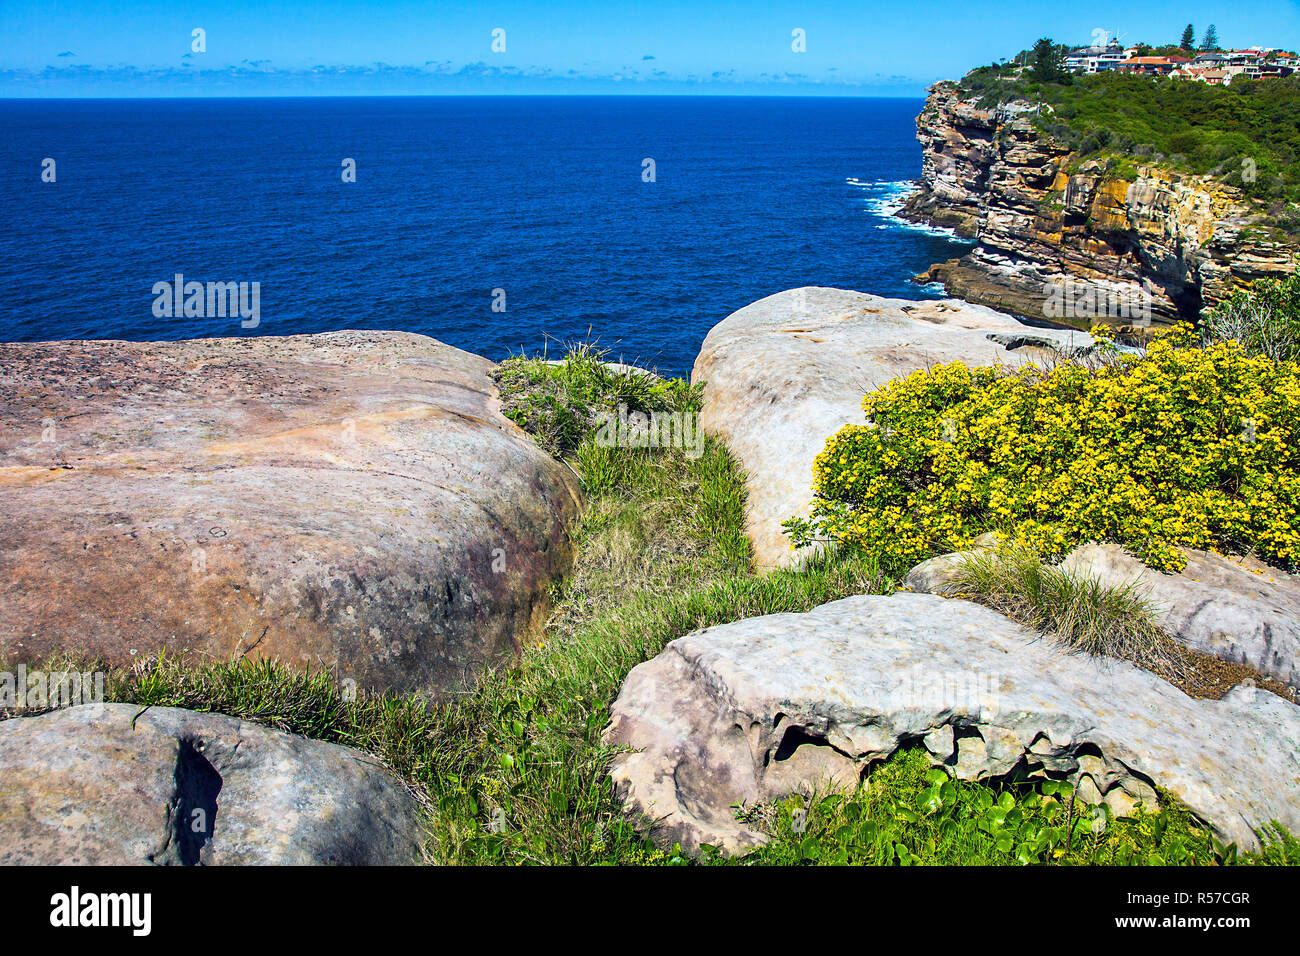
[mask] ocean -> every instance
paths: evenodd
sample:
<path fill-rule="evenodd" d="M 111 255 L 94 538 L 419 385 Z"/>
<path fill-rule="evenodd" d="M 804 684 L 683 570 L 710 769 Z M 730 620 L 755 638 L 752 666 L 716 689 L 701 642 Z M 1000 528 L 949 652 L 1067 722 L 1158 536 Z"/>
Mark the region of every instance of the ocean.
<path fill-rule="evenodd" d="M 105 100 L 0 100 L 0 340 L 29 341 L 72 338 L 173 339 L 212 336 L 293 334 L 351 328 L 417 331 L 496 360 L 515 353 L 561 352 L 566 342 L 593 341 L 619 359 L 687 375 L 706 332 L 731 312 L 768 294 L 802 285 L 835 286 L 906 298 L 938 297 L 940 290 L 915 284 L 912 275 L 969 247 L 947 233 L 902 222 L 892 216 L 921 167 L 914 125 L 921 99 L 702 97 L 464 97 Z M 158 286 L 181 274 L 185 281 L 244 283 L 259 295 L 254 319 L 159 307 Z"/>

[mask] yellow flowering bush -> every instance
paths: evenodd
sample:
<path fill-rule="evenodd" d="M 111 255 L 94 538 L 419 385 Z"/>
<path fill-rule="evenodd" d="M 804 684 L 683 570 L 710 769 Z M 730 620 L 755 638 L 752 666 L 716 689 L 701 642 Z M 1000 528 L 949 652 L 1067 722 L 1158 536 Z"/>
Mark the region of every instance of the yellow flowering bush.
<path fill-rule="evenodd" d="M 1179 545 L 1237 553 L 1253 549 L 1263 558 L 1293 568 L 1300 562 L 1300 365 L 1250 355 L 1234 341 L 1190 349 L 1187 332 L 1158 335 L 1142 357 L 1090 367 L 1068 362 L 1048 371 L 1030 367 L 1013 372 L 954 363 L 915 372 L 864 397 L 867 425 L 848 425 L 830 439 L 815 463 L 813 517 L 785 522 L 795 546 L 827 539 L 876 553 L 884 570 L 898 575 L 927 557 L 963 548 L 984 532 L 996 530 L 1052 559 L 1085 541 L 1115 541 L 1158 569 L 1179 570 L 1185 563 Z"/>

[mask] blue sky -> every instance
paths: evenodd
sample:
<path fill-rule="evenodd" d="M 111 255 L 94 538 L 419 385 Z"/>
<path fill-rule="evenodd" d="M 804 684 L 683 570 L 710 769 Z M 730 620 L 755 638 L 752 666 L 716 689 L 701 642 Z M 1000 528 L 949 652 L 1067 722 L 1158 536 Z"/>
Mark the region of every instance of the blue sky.
<path fill-rule="evenodd" d="M 1009 2 L 926 0 L 784 3 L 575 0 L 461 3 L 348 0 L 296 3 L 274 0 L 0 0 L 0 96 L 77 96 L 458 93 L 744 93 L 842 95 L 920 95 L 927 84 L 1022 49 L 1044 34 L 1063 42 L 1088 42 L 1096 30 L 1118 31 L 1127 41 L 1173 42 L 1189 20 L 1200 30 L 1213 21 L 1224 46 L 1300 46 L 1300 4 L 1297 0 L 1144 2 L 1112 0 Z M 193 29 L 206 33 L 206 51 L 191 50 Z M 806 51 L 792 50 L 792 31 L 804 30 Z M 505 30 L 505 52 L 492 50 L 494 29 Z"/>

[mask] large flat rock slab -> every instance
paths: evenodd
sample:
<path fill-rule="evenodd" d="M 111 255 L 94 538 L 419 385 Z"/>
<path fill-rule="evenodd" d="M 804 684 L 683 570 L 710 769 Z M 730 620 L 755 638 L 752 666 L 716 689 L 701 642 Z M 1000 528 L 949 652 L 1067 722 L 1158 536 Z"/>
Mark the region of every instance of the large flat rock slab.
<path fill-rule="evenodd" d="M 120 664 L 168 647 L 224 660 L 236 655 L 276 657 L 298 667 L 329 667 L 356 686 L 444 694 L 470 686 L 481 669 L 512 651 L 545 614 L 547 586 L 572 562 L 567 528 L 580 507 L 575 477 L 500 414 L 489 361 L 422 336 L 407 333 L 349 331 L 310 336 L 233 338 L 151 343 L 87 341 L 0 345 L 0 658 L 31 661 L 65 648 Z"/>
<path fill-rule="evenodd" d="M 126 704 L 91 704 L 33 717 L 0 720 L 0 865 L 314 865 L 400 865 L 418 862 L 423 836 L 419 804 L 388 771 L 371 758 L 349 748 L 300 737 L 225 716 Z"/>
<path fill-rule="evenodd" d="M 1300 707 L 1269 693 L 1239 686 L 1220 700 L 1193 700 L 1155 675 L 1122 662 L 1068 654 L 988 608 L 931 594 L 850 597 L 806 612 L 770 615 L 694 632 L 669 644 L 659 656 L 631 671 L 613 708 L 605 742 L 636 751 L 617 756 L 611 772 L 620 796 L 657 841 L 693 851 L 706 842 L 733 853 L 762 844 L 765 836 L 735 819 L 731 804 L 769 801 L 826 785 L 855 786 L 870 763 L 887 757 L 906 742 L 921 740 L 935 761 L 963 779 L 1000 778 L 1023 760 L 1033 773 L 1067 778 L 1120 813 L 1156 800 L 1155 785 L 1167 788 L 1223 839 L 1248 849 L 1259 845 L 1254 830 L 1276 819 L 1293 832 L 1300 830 Z"/>
<path fill-rule="evenodd" d="M 738 310 L 709 331 L 693 369 L 692 382 L 705 382 L 701 427 L 721 437 L 742 462 L 747 476 L 747 529 L 759 567 L 784 566 L 796 561 L 780 523 L 795 515 L 807 517 L 812 496 L 812 463 L 829 438 L 845 424 L 863 422 L 862 399 L 866 393 L 916 370 L 960 360 L 973 367 L 1003 364 L 1014 367 L 1044 356 L 1043 346 L 1084 349 L 1093 343 L 1085 333 L 1029 328 L 1008 315 L 957 300 L 908 301 L 837 289 L 810 287 L 775 294 Z"/>

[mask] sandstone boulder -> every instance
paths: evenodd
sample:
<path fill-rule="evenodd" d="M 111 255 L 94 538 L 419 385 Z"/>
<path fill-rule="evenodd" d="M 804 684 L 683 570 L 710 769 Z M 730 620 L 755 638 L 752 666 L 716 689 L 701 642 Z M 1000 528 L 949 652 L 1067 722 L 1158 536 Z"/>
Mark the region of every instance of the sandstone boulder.
<path fill-rule="evenodd" d="M 990 336 L 1012 336 L 1003 340 L 1015 344 L 1027 328 L 1006 314 L 954 300 L 912 302 L 835 289 L 803 288 L 772 295 L 735 312 L 708 333 L 694 367 L 691 381 L 705 383 L 701 427 L 721 437 L 742 462 L 748 481 L 747 530 L 754 547 L 755 563 L 761 567 L 788 565 L 795 559 L 780 523 L 795 515 L 807 516 L 812 494 L 812 463 L 830 436 L 845 424 L 863 422 L 862 399 L 867 392 L 916 370 L 959 360 L 972 366 L 1021 365 L 1041 354 L 1041 345 L 1055 340 L 1064 349 L 1091 346 L 1091 337 L 1079 332 L 1033 329 L 1034 348 L 1012 349 Z"/>
<path fill-rule="evenodd" d="M 1062 569 L 1077 575 L 1091 577 L 1108 586 L 1136 585 L 1154 606 L 1161 624 L 1180 642 L 1196 651 L 1230 662 L 1241 664 L 1300 689 L 1300 576 L 1289 574 L 1249 558 L 1229 558 L 1201 550 L 1184 550 L 1189 562 L 1182 572 L 1169 574 L 1153 570 L 1115 544 L 1086 544 L 1072 551 L 1061 564 Z"/>
<path fill-rule="evenodd" d="M 1258 845 L 1254 830 L 1276 819 L 1293 831 L 1300 829 L 1300 707 L 1262 691 L 1239 686 L 1221 700 L 1193 700 L 1155 676 L 1128 664 L 1066 653 L 995 612 L 972 603 L 919 594 L 850 597 L 806 612 L 770 615 L 694 632 L 671 643 L 659 656 L 631 671 L 614 706 L 605 742 L 632 750 L 616 758 L 612 772 L 617 791 L 657 841 L 693 850 L 706 842 L 733 853 L 762 844 L 764 835 L 735 819 L 731 804 L 767 801 L 828 784 L 855 785 L 871 762 L 887 757 L 905 742 L 921 740 L 934 759 L 963 779 L 995 779 L 1022 763 L 1034 773 L 1068 778 L 1121 812 L 1155 799 L 1155 784 L 1170 790 L 1222 838 L 1248 848 Z"/>
<path fill-rule="evenodd" d="M 357 686 L 442 693 L 469 687 L 481 669 L 519 645 L 544 612 L 548 586 L 572 561 L 567 526 L 580 507 L 575 478 L 500 414 L 487 360 L 416 334 L 349 331 L 308 336 L 232 338 L 153 343 L 102 341 L 0 344 L 0 658 L 29 661 L 66 649 L 120 663 L 167 648 L 225 659 L 238 654 L 277 657 L 297 666 L 329 667 Z"/>
<path fill-rule="evenodd" d="M 239 865 L 270 864 L 397 865 L 418 862 L 423 836 L 419 804 L 400 782 L 373 759 L 347 747 L 307 739 L 229 717 L 170 708 L 142 709 L 132 704 L 88 704 L 43 715 L 0 720 L 0 865 Z"/>
<path fill-rule="evenodd" d="M 906 589 L 914 592 L 941 594 L 954 581 L 956 574 L 967 559 L 987 549 L 997 547 L 998 539 L 996 534 L 990 532 L 978 537 L 967 550 L 937 556 L 919 563 L 910 570 L 904 579 L 903 584 Z"/>
<path fill-rule="evenodd" d="M 1300 576 L 1289 574 L 1250 558 L 1229 558 L 1201 550 L 1183 549 L 1188 564 L 1181 573 L 1165 573 L 1149 568 L 1118 545 L 1090 543 L 1076 548 L 1060 563 L 1060 569 L 1074 577 L 1093 580 L 1107 587 L 1135 586 L 1138 593 L 1151 603 L 1158 622 L 1181 644 L 1203 654 L 1247 667 L 1294 687 L 1300 687 Z M 903 583 L 911 592 L 942 594 L 973 549 L 931 558 L 911 568 Z M 991 547 L 996 539 L 987 534 L 976 541 L 974 548 Z"/>

